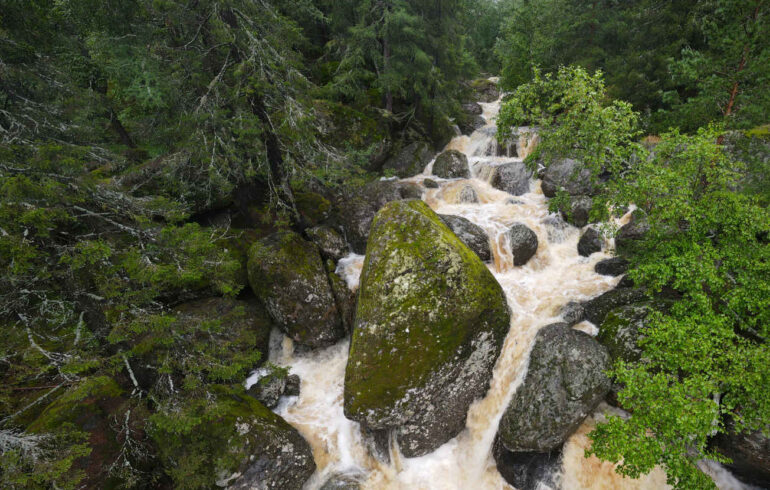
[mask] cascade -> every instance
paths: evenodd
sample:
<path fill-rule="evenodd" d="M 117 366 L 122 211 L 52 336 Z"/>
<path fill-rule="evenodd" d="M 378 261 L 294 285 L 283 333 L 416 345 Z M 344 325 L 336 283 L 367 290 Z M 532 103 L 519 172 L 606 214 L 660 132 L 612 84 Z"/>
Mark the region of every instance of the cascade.
<path fill-rule="evenodd" d="M 383 463 L 369 455 L 357 424 L 343 416 L 343 384 L 349 341 L 309 353 L 294 353 L 291 341 L 275 332 L 270 355 L 272 363 L 288 367 L 302 379 L 301 396 L 283 399 L 275 410 L 306 437 L 312 448 L 318 469 L 305 488 L 317 489 L 332 475 L 346 475 L 361 482 L 365 489 L 512 489 L 497 471 L 491 450 L 498 423 L 510 399 L 526 373 L 529 353 L 538 329 L 560 320 L 560 308 L 568 302 L 586 300 L 613 288 L 620 279 L 595 274 L 594 264 L 610 256 L 603 251 L 584 258 L 576 252 L 580 231 L 548 212 L 548 203 L 540 188 L 540 181 L 532 180 L 529 193 L 515 197 L 490 185 L 495 166 L 523 158 L 533 149 L 537 136 L 527 131 L 520 131 L 515 158 L 497 155 L 495 137 L 495 118 L 500 107 L 498 102 L 481 104 L 486 125 L 469 136 L 457 136 L 446 147 L 466 153 L 473 178 L 460 181 L 443 180 L 431 175 L 432 161 L 422 174 L 405 180 L 420 182 L 428 176 L 440 183 L 439 189 L 427 189 L 422 198 L 437 213 L 459 215 L 482 227 L 489 236 L 494 259 L 490 269 L 505 291 L 512 313 L 510 330 L 505 341 L 486 396 L 472 405 L 467 416 L 466 427 L 459 435 L 428 455 L 410 459 L 401 456 L 395 443 L 391 444 L 391 462 Z M 602 405 L 565 444 L 561 480 L 562 488 L 653 489 L 666 488 L 665 475 L 659 468 L 638 480 L 622 478 L 614 472 L 612 464 L 583 456 L 589 444 L 587 434 L 611 407 Z M 515 267 L 505 231 L 515 222 L 523 223 L 537 234 L 540 243 L 536 255 L 524 266 Z M 355 291 L 364 256 L 352 254 L 339 262 L 337 272 Z M 744 488 L 719 465 L 704 462 L 704 470 L 723 488 Z M 458 191 L 467 185 L 472 186 L 479 198 L 477 203 L 459 203 Z M 575 327 L 588 332 L 597 332 L 595 327 L 585 322 Z"/>

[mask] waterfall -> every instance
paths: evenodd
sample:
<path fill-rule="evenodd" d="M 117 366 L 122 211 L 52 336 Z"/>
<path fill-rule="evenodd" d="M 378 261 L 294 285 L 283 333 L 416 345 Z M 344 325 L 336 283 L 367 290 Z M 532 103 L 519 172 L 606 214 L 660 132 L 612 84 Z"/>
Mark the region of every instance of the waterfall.
<path fill-rule="evenodd" d="M 491 450 L 498 423 L 510 399 L 526 373 L 529 353 L 539 329 L 560 320 L 560 308 L 568 302 L 586 300 L 613 288 L 619 279 L 595 274 L 594 264 L 610 256 L 602 252 L 583 258 L 576 252 L 580 231 L 549 214 L 547 200 L 541 192 L 539 180 L 532 180 L 530 193 L 515 197 L 494 188 L 490 183 L 497 165 L 521 158 L 533 150 L 537 137 L 533 132 L 520 130 L 516 157 L 498 156 L 495 139 L 495 118 L 500 107 L 498 102 L 482 104 L 486 125 L 469 136 L 457 136 L 446 147 L 466 153 L 471 167 L 473 178 L 459 181 L 443 180 L 431 175 L 432 161 L 422 174 L 405 180 L 420 182 L 428 176 L 440 183 L 439 189 L 427 189 L 422 199 L 437 213 L 459 215 L 482 227 L 489 236 L 494 259 L 489 268 L 503 288 L 512 312 L 511 323 L 486 396 L 472 405 L 467 416 L 465 430 L 429 455 L 412 459 L 401 457 L 395 444 L 391 444 L 391 462 L 382 463 L 369 455 L 358 425 L 343 416 L 343 384 L 349 341 L 308 353 L 294 353 L 291 343 L 278 338 L 271 349 L 271 362 L 288 367 L 302 379 L 301 396 L 283 399 L 276 411 L 301 432 L 311 445 L 318 469 L 305 488 L 318 489 L 330 475 L 343 474 L 358 480 L 366 489 L 512 489 L 497 471 Z M 583 456 L 588 443 L 587 433 L 610 407 L 602 406 L 565 444 L 561 479 L 563 488 L 656 488 L 666 488 L 664 472 L 658 469 L 638 480 L 625 479 L 614 473 L 612 464 Z M 536 255 L 524 266 L 514 267 L 506 232 L 515 221 L 523 223 L 537 234 L 540 243 Z M 352 255 L 340 261 L 337 271 L 352 289 L 357 288 L 364 256 Z M 459 203 L 457 195 L 466 184 L 472 186 L 479 198 L 477 204 Z M 596 327 L 584 324 L 575 327 L 596 333 Z M 709 467 L 712 472 L 719 473 L 720 468 Z"/>

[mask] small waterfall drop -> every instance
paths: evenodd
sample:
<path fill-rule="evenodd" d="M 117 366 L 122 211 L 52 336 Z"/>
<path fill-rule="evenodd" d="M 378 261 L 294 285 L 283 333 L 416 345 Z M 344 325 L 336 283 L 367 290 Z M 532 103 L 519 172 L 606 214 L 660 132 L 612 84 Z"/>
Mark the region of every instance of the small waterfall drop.
<path fill-rule="evenodd" d="M 582 301 L 596 296 L 614 287 L 619 279 L 595 274 L 594 264 L 610 256 L 602 252 L 583 258 L 576 252 L 580 230 L 563 222 L 561 218 L 548 212 L 548 204 L 537 180 L 532 180 L 529 193 L 515 197 L 491 186 L 496 166 L 512 161 L 521 161 L 537 144 L 537 135 L 529 131 L 520 131 L 515 158 L 497 155 L 495 120 L 501 103 L 481 103 L 486 125 L 469 136 L 457 136 L 446 146 L 468 155 L 473 178 L 462 180 L 444 180 L 431 175 L 432 161 L 420 175 L 407 179 L 418 183 L 428 176 L 441 184 L 439 188 L 426 190 L 422 197 L 436 213 L 459 215 L 482 227 L 489 236 L 494 259 L 490 269 L 503 288 L 512 311 L 511 327 L 503 346 L 486 396 L 472 405 L 467 416 L 465 430 L 430 454 L 412 459 L 401 457 L 392 446 L 391 463 L 382 463 L 368 454 L 358 424 L 343 416 L 343 384 L 349 344 L 347 340 L 325 349 L 296 355 L 290 342 L 275 341 L 271 353 L 271 362 L 288 367 L 301 378 L 301 396 L 283 399 L 276 411 L 300 431 L 312 447 L 317 466 L 317 472 L 306 485 L 307 489 L 318 489 L 332 475 L 343 475 L 360 481 L 364 489 L 443 490 L 494 490 L 511 488 L 497 471 L 491 450 L 498 423 L 509 401 L 526 373 L 529 353 L 539 329 L 560 320 L 560 307 L 571 301 Z M 604 412 L 614 410 L 604 405 L 565 443 L 561 482 L 563 489 L 652 489 L 667 488 L 663 471 L 658 469 L 637 481 L 618 476 L 610 463 L 584 457 L 584 450 L 590 443 L 587 435 Z M 514 267 L 506 232 L 515 221 L 523 223 L 537 234 L 540 244 L 536 254 L 525 266 Z M 354 291 L 357 287 L 364 257 L 353 254 L 339 261 L 337 272 Z M 461 203 L 458 197 L 463 187 L 470 185 L 479 197 L 476 203 Z M 721 479 L 732 482 L 721 467 L 712 465 L 707 469 Z M 595 333 L 597 328 L 585 322 L 575 327 Z"/>

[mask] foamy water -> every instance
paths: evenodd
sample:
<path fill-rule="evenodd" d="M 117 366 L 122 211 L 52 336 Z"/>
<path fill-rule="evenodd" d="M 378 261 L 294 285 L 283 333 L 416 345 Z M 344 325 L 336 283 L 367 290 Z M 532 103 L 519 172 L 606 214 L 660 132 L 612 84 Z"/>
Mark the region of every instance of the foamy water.
<path fill-rule="evenodd" d="M 440 188 L 427 190 L 422 197 L 436 213 L 463 216 L 484 229 L 489 236 L 494 259 L 489 268 L 504 290 L 512 312 L 511 323 L 486 396 L 472 404 L 467 417 L 465 430 L 430 454 L 417 458 L 402 458 L 395 443 L 391 444 L 391 463 L 383 463 L 370 456 L 363 442 L 358 424 L 343 416 L 343 383 L 348 354 L 349 339 L 323 350 L 294 355 L 291 341 L 278 339 L 271 351 L 271 362 L 287 367 L 301 378 L 301 396 L 283 399 L 276 410 L 310 442 L 318 469 L 306 485 L 306 489 L 317 489 L 333 474 L 353 475 L 368 489 L 460 489 L 487 490 L 511 488 L 497 471 L 491 450 L 498 423 L 509 401 L 525 375 L 530 351 L 539 328 L 560 320 L 559 309 L 568 302 L 586 300 L 613 288 L 620 279 L 599 275 L 594 272 L 595 263 L 610 256 L 606 252 L 596 253 L 587 258 L 576 253 L 580 230 L 563 222 L 559 217 L 548 213 L 547 199 L 542 194 L 539 181 L 533 180 L 529 193 L 514 197 L 489 185 L 494 166 L 518 159 L 494 156 L 494 121 L 500 101 L 481 105 L 488 125 L 468 136 L 457 136 L 447 145 L 468 155 L 473 178 L 460 180 L 446 180 L 430 176 L 440 184 Z M 614 473 L 612 464 L 583 456 L 590 443 L 587 434 L 611 407 L 602 405 L 565 444 L 560 484 L 566 489 L 651 489 L 666 488 L 664 472 L 659 469 L 638 480 L 625 479 Z M 537 234 L 539 242 L 537 253 L 525 266 L 515 267 L 505 231 L 515 222 L 523 223 Z M 364 256 L 352 254 L 340 261 L 336 271 L 353 291 L 357 289 Z M 703 467 L 719 482 L 724 479 L 726 489 L 743 488 L 719 465 L 707 461 Z M 466 185 L 472 186 L 479 198 L 478 204 L 458 203 L 459 192 Z M 531 150 L 537 138 L 525 133 L 518 141 L 518 154 L 524 156 Z M 432 172 L 432 161 L 422 174 L 407 180 L 420 182 Z M 584 322 L 575 327 L 596 335 L 596 326 Z"/>

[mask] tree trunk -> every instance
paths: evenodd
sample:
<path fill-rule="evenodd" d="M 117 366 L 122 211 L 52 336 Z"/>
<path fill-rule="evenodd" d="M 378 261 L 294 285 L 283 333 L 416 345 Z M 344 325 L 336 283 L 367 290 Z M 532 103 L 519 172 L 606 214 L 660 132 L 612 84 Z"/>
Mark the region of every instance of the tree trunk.
<path fill-rule="evenodd" d="M 383 68 L 383 73 L 387 74 L 389 70 L 390 58 L 391 55 L 390 50 L 390 46 L 386 35 L 383 39 L 383 61 L 384 59 Z M 385 93 L 385 108 L 388 112 L 393 113 L 393 96 L 391 90 L 388 88 L 386 88 Z"/>
<path fill-rule="evenodd" d="M 295 201 L 289 180 L 289 176 L 286 171 L 285 164 L 278 139 L 274 131 L 262 98 L 260 95 L 252 95 L 249 100 L 252 111 L 259 119 L 264 127 L 263 139 L 267 152 L 267 158 L 270 172 L 271 182 L 279 201 L 289 212 L 292 219 L 296 224 L 301 226 L 301 218 L 296 208 Z"/>

